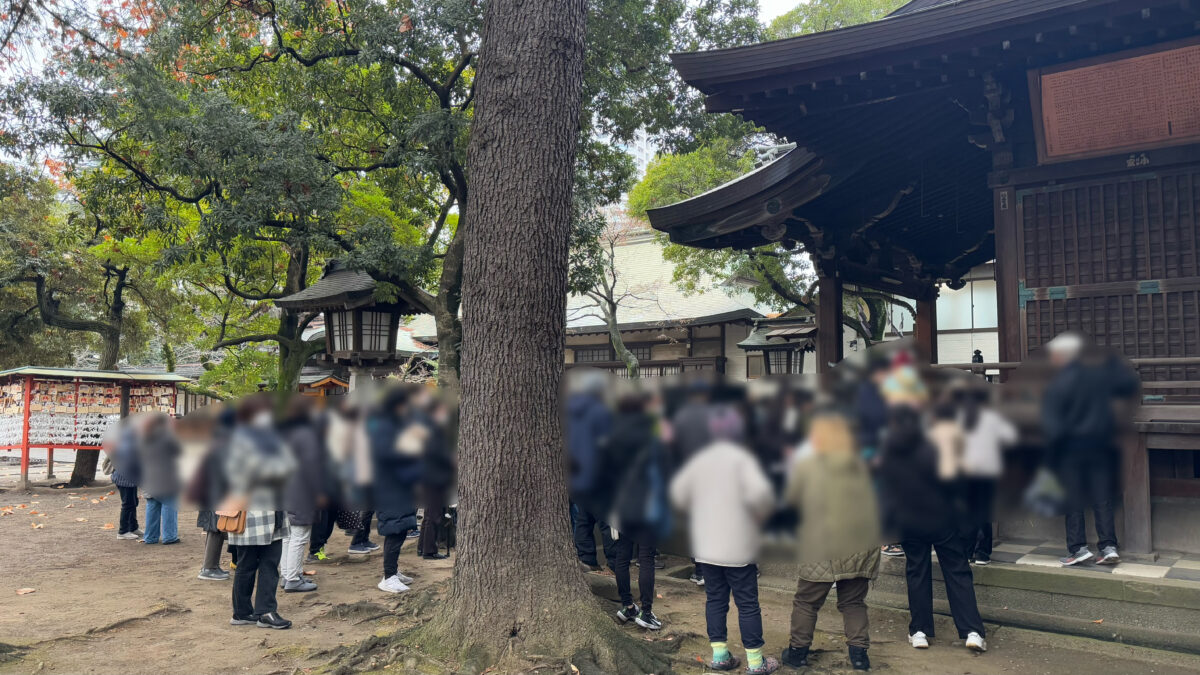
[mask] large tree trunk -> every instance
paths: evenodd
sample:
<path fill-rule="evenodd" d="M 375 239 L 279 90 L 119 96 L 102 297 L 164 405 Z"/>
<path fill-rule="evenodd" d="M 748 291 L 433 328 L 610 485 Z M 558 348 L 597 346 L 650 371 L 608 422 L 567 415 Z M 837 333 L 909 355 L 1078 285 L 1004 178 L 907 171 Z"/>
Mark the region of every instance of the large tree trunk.
<path fill-rule="evenodd" d="M 568 525 L 559 389 L 563 369 L 568 242 L 574 157 L 580 111 L 585 15 L 584 0 L 550 0 L 534 3 L 511 0 L 492 0 L 486 7 L 475 113 L 468 157 L 471 174 L 470 228 L 464 257 L 459 545 L 452 588 L 442 617 L 426 627 L 420 645 L 433 649 L 437 642 L 467 658 L 475 672 L 495 659 L 584 652 L 612 662 L 597 636 L 614 645 L 612 621 L 600 612 L 575 561 Z"/>
<path fill-rule="evenodd" d="M 457 400 L 461 394 L 460 381 L 460 354 L 462 339 L 462 324 L 459 316 L 462 294 L 462 286 L 466 233 L 465 229 L 467 219 L 466 210 L 464 207 L 460 214 L 458 226 L 444 257 L 434 313 L 438 343 L 438 386 L 453 400 Z"/>
<path fill-rule="evenodd" d="M 99 461 L 100 451 L 76 451 L 72 472 L 67 484 L 70 487 L 82 487 L 90 485 L 95 479 Z M 102 351 L 98 370 L 117 370 L 121 334 L 120 330 L 111 330 L 100 333 L 102 340 Z"/>

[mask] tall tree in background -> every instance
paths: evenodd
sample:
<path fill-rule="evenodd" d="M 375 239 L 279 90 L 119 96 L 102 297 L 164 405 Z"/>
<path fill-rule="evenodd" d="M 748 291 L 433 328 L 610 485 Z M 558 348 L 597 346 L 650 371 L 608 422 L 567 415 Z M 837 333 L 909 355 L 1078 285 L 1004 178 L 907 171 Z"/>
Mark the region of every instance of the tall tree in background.
<path fill-rule="evenodd" d="M 773 19 L 765 30 L 767 39 L 774 40 L 847 27 L 881 19 L 905 4 L 910 0 L 804 0 L 793 9 Z"/>

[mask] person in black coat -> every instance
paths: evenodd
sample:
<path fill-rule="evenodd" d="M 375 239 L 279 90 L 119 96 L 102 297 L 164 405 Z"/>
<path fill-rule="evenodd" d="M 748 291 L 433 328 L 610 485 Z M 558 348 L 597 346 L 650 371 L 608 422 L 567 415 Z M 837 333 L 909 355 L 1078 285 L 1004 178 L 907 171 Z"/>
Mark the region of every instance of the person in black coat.
<path fill-rule="evenodd" d="M 213 431 L 213 437 L 208 451 L 202 460 L 198 475 L 193 478 L 195 490 L 193 496 L 199 508 L 196 526 L 205 532 L 205 549 L 203 563 L 198 578 L 202 580 L 224 581 L 230 578 L 230 573 L 220 568 L 220 555 L 227 538 L 227 534 L 218 530 L 215 510 L 228 492 L 223 469 L 226 451 L 235 423 L 235 414 L 233 408 L 226 408 L 218 414 Z M 236 558 L 235 551 L 230 547 L 231 558 Z"/>
<path fill-rule="evenodd" d="M 431 432 L 425 424 L 409 419 L 409 390 L 397 387 L 386 394 L 378 412 L 367 420 L 367 434 L 373 465 L 373 493 L 378 533 L 385 538 L 383 557 L 383 578 L 377 588 L 386 592 L 397 593 L 408 591 L 412 579 L 398 570 L 398 556 L 409 531 L 417 527 L 415 490 L 421 478 L 423 461 L 422 456 Z"/>
<path fill-rule="evenodd" d="M 438 536 L 456 477 L 456 465 L 447 427 L 450 421 L 450 409 L 444 401 L 434 398 L 414 417 L 414 421 L 426 425 L 430 431 L 423 457 L 423 471 L 421 485 L 423 516 L 418 543 L 418 551 L 422 558 L 429 560 L 441 560 L 450 556 L 439 551 Z"/>
<path fill-rule="evenodd" d="M 1137 393 L 1139 383 L 1136 374 L 1114 354 L 1097 350 L 1082 334 L 1066 332 L 1047 343 L 1050 360 L 1059 369 L 1043 394 L 1042 417 L 1044 437 L 1049 454 L 1049 465 L 1057 474 L 1066 492 L 1066 539 L 1068 554 L 1059 561 L 1065 566 L 1071 566 L 1094 557 L 1086 542 L 1085 506 L 1091 506 L 1094 515 L 1099 551 L 1098 564 L 1115 565 L 1119 560 L 1113 510 L 1120 451 L 1114 441 L 1118 434 L 1114 418 L 1114 403 L 1119 399 L 1128 399 Z"/>
<path fill-rule="evenodd" d="M 952 486 L 938 478 L 938 452 L 926 436 L 918 407 L 924 396 L 924 389 L 912 368 L 903 368 L 885 383 L 884 394 L 889 403 L 889 421 L 885 431 L 878 473 L 882 509 L 891 515 L 890 525 L 898 532 L 905 557 L 907 590 L 910 614 L 909 641 L 914 648 L 925 649 L 934 635 L 932 570 L 932 551 L 936 551 L 952 615 L 960 638 L 973 651 L 986 651 L 985 630 L 978 608 L 973 586 L 973 577 L 959 528 L 962 522 Z"/>

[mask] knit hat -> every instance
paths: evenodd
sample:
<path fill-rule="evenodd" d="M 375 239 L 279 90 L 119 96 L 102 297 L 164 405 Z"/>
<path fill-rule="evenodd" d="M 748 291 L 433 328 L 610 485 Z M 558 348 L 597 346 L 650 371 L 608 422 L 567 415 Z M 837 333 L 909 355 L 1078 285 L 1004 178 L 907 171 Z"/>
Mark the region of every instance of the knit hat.
<path fill-rule="evenodd" d="M 924 404 L 928 398 L 928 392 L 916 369 L 910 365 L 905 365 L 893 369 L 881 386 L 881 394 L 889 405 L 903 405 L 918 406 Z"/>

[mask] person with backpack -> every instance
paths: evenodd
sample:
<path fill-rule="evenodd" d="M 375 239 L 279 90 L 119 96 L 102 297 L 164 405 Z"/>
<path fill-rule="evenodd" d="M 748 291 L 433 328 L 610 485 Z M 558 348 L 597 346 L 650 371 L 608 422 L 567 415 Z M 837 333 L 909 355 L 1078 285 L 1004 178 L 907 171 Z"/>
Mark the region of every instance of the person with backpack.
<path fill-rule="evenodd" d="M 618 404 L 612 434 L 606 446 L 606 465 L 614 470 L 605 474 L 623 476 L 617 484 L 611 507 L 609 521 L 616 543 L 614 572 L 621 605 L 616 617 L 622 624 L 631 621 L 648 630 L 661 630 L 662 624 L 652 611 L 655 579 L 655 548 L 660 534 L 668 523 L 665 456 L 663 444 L 657 435 L 654 418 L 647 411 L 647 398 L 641 394 L 630 394 L 621 398 Z M 633 602 L 630 569 L 635 544 L 638 551 L 640 608 Z"/>
<path fill-rule="evenodd" d="M 704 576 L 707 632 L 713 655 L 707 667 L 717 671 L 731 671 L 741 664 L 728 648 L 726 619 L 731 593 L 737 606 L 740 633 L 747 660 L 747 673 L 754 675 L 774 672 L 780 665 L 777 660 L 763 656 L 764 643 L 761 610 L 759 604 L 756 560 L 761 538 L 760 528 L 775 506 L 774 491 L 758 460 L 744 444 L 744 421 L 733 408 L 711 408 L 705 424 L 712 441 L 692 455 L 670 482 L 670 499 L 676 507 L 688 513 L 692 553 Z"/>
<path fill-rule="evenodd" d="M 595 538 L 595 529 L 599 526 L 605 560 L 610 569 L 615 570 L 616 546 L 610 527 L 600 516 L 606 513 L 601 501 L 605 490 L 602 462 L 606 444 L 612 431 L 613 417 L 604 399 L 605 375 L 598 371 L 586 368 L 571 372 L 566 405 L 565 429 L 569 468 L 570 515 L 577 560 L 588 571 L 601 571 Z"/>

